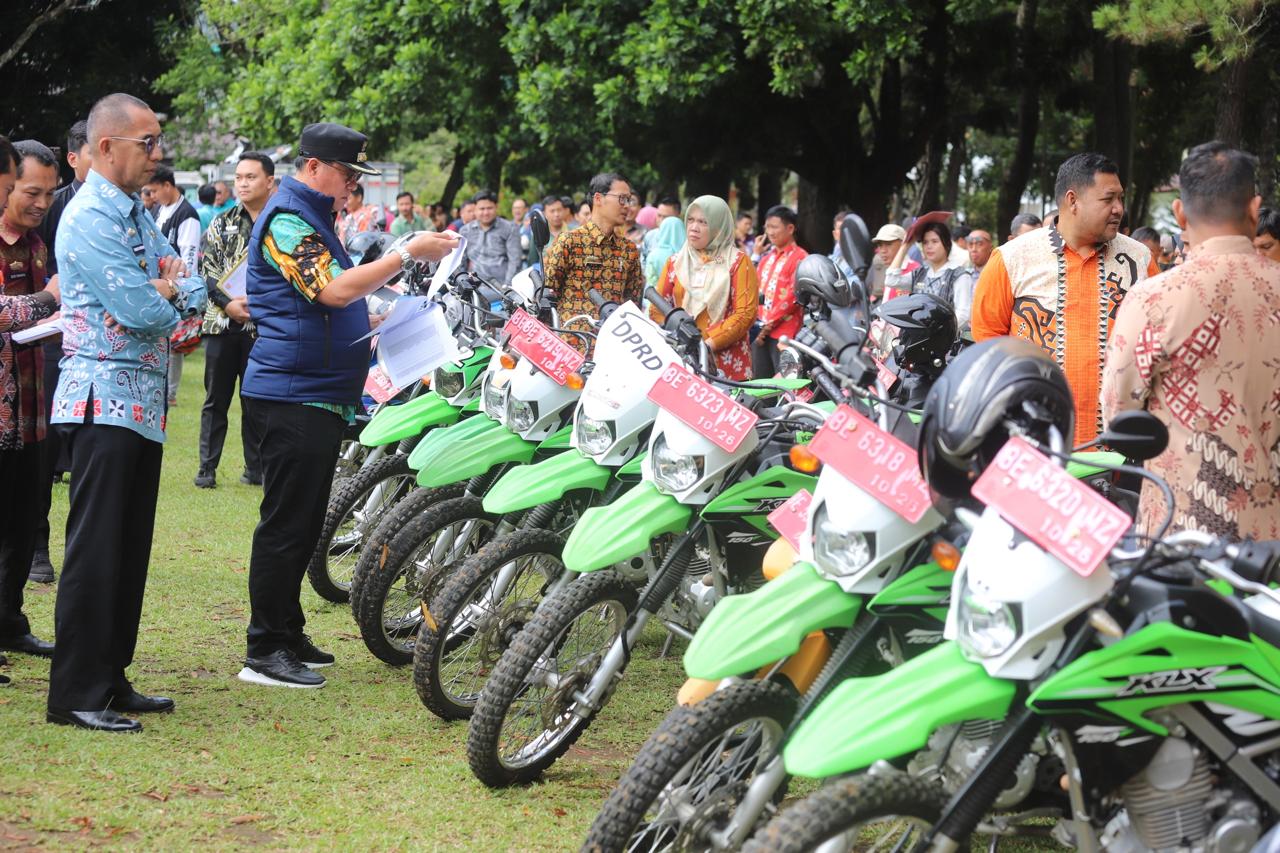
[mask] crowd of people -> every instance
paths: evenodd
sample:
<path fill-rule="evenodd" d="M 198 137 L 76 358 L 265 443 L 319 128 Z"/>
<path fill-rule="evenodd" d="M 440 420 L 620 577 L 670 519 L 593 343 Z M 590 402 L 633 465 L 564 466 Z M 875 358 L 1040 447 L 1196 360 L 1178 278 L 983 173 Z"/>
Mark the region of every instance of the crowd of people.
<path fill-rule="evenodd" d="M 369 173 L 363 134 L 338 124 L 316 123 L 302 130 L 294 174 L 279 179 L 271 157 L 246 151 L 236 164 L 234 184 L 200 187 L 197 206 L 183 197 L 166 166 L 159 120 L 144 102 L 120 93 L 103 98 L 68 134 L 65 158 L 75 178 L 59 188 L 59 164 L 51 148 L 33 140 L 0 145 L 0 470 L 8 487 L 0 493 L 0 649 L 52 657 L 48 721 L 104 731 L 138 731 L 136 713 L 172 710 L 174 701 L 135 690 L 129 679 L 147 574 L 168 411 L 175 403 L 183 353 L 203 342 L 206 354 L 196 486 L 215 488 L 232 398 L 240 396 L 245 483 L 264 487 L 249 559 L 250 618 L 241 680 L 262 685 L 315 688 L 326 682 L 317 670 L 335 661 L 305 634 L 300 585 L 321 527 L 342 434 L 356 414 L 368 366 L 367 352 L 352 345 L 371 330 L 364 298 L 415 262 L 441 259 L 463 240 L 470 268 L 502 284 L 538 263 L 564 317 L 596 313 L 587 292 L 640 304 L 649 285 L 694 317 L 722 373 L 733 380 L 777 372 L 779 337 L 795 335 L 803 316 L 795 291 L 797 268 L 809 252 L 798 243 L 796 210 L 781 204 L 765 210 L 760 224 L 719 197 L 640 199 L 625 175 L 605 171 L 592 179 L 582 200 L 550 194 L 532 206 L 515 198 L 505 219 L 496 193 L 483 189 L 460 206 L 456 220 L 402 192 L 391 217 L 364 201 L 359 180 Z M 933 212 L 904 222 L 874 222 L 874 259 L 862 280 L 838 247 L 845 210 L 834 217 L 832 263 L 875 304 L 924 292 L 953 305 L 963 339 L 1017 336 L 1036 344 L 1064 370 L 1077 400 L 1077 445 L 1095 440 L 1112 414 L 1144 406 L 1169 424 L 1175 449 L 1151 463 L 1178 494 L 1177 524 L 1231 537 L 1280 538 L 1280 228 L 1280 212 L 1261 207 L 1252 156 L 1213 142 L 1192 150 L 1181 168 L 1176 236 L 1143 227 L 1126 236 L 1123 187 L 1116 164 L 1096 153 L 1074 155 L 1059 167 L 1051 216 L 1020 213 L 999 241 L 994 225 Z M 56 644 L 34 637 L 23 611 L 23 584 L 55 581 L 47 543 L 51 487 L 63 472 L 71 472 L 66 544 L 55 612 Z M 400 250 L 356 266 L 345 248 L 354 235 L 374 229 L 412 236 Z M 60 312 L 60 334 L 31 345 L 13 335 L 48 322 Z M 533 245 L 528 214 L 541 209 L 552 236 L 545 250 Z"/>

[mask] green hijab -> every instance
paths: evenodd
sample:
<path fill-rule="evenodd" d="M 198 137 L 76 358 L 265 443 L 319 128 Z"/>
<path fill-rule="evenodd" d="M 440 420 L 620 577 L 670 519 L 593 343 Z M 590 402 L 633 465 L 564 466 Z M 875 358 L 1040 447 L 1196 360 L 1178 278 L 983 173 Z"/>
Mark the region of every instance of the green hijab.
<path fill-rule="evenodd" d="M 651 286 L 656 286 L 666 261 L 685 245 L 686 235 L 683 221 L 677 216 L 668 216 L 660 225 L 654 242 L 647 255 L 645 265 L 646 283 Z"/>
<path fill-rule="evenodd" d="M 704 194 L 689 203 L 685 219 L 697 210 L 707 222 L 710 237 L 707 247 L 701 251 L 696 250 L 686 241 L 683 248 L 675 255 L 673 262 L 677 276 L 684 288 L 685 293 L 682 307 L 695 319 L 705 309 L 712 325 L 723 320 L 731 289 L 731 273 L 740 251 L 735 242 L 733 216 L 727 203 L 719 197 Z"/>

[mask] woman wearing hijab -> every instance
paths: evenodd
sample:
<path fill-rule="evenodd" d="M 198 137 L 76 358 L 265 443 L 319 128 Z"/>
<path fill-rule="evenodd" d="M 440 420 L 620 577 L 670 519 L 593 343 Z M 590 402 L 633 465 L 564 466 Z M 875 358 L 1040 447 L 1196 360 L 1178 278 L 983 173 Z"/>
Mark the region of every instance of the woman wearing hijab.
<path fill-rule="evenodd" d="M 716 366 L 725 377 L 734 380 L 748 380 L 753 375 L 748 333 L 756 315 L 758 298 L 758 280 L 754 266 L 735 241 L 733 216 L 726 202 L 718 197 L 707 195 L 698 197 L 688 206 L 685 216 L 686 242 L 664 263 L 656 286 L 660 294 L 693 317 L 705 340 L 715 354 Z"/>
<path fill-rule="evenodd" d="M 656 286 L 668 259 L 681 249 L 686 243 L 686 234 L 683 221 L 677 216 L 668 216 L 658 228 L 653 242 L 644 261 L 644 273 L 647 286 Z"/>

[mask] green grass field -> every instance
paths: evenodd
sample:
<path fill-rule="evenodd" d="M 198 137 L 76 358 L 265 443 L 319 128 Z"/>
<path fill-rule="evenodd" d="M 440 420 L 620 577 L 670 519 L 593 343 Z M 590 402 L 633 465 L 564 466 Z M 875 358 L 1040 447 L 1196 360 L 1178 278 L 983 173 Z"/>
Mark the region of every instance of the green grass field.
<path fill-rule="evenodd" d="M 129 675 L 139 690 L 175 697 L 175 714 L 145 717 L 141 736 L 103 735 L 44 723 L 48 661 L 14 654 L 4 671 L 15 683 L 0 694 L 0 848 L 92 846 L 181 849 L 194 846 L 332 849 L 576 850 L 601 802 L 644 739 L 666 713 L 682 680 L 678 654 L 658 660 L 659 635 L 642 648 L 610 705 L 570 754 L 534 786 L 492 792 L 473 779 L 464 756 L 465 724 L 443 724 L 420 705 L 407 670 L 384 666 L 366 651 L 347 608 L 322 601 L 304 582 L 303 602 L 313 639 L 339 658 L 323 691 L 297 691 L 249 686 L 238 681 L 247 619 L 247 561 L 261 490 L 241 485 L 238 406 L 233 405 L 231 430 L 214 492 L 195 489 L 199 411 L 203 398 L 203 352 L 187 358 L 178 406 L 171 412 L 150 572 L 137 655 Z M 52 639 L 56 588 L 28 584 L 26 609 L 39 636 Z M 67 490 L 59 485 L 54 493 L 52 558 L 60 573 Z"/>

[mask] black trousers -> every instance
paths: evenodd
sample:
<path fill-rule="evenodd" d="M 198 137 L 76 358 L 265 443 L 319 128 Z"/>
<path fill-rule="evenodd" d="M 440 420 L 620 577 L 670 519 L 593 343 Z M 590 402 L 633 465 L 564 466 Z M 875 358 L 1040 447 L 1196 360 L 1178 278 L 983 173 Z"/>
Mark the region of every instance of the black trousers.
<path fill-rule="evenodd" d="M 43 441 L 15 450 L 0 450 L 0 561 L 0 637 L 16 637 L 30 632 L 28 620 L 22 612 L 24 584 L 27 580 L 36 544 L 40 505 L 36 497 Z"/>
<path fill-rule="evenodd" d="M 215 471 L 219 465 L 227 431 L 228 422 L 227 413 L 238 382 L 242 384 L 254 336 L 245 332 L 229 332 L 203 337 L 206 358 L 204 381 L 206 397 L 202 410 L 199 446 L 200 468 Z M 261 466 L 259 457 L 260 429 L 250 409 L 241 397 L 241 435 L 246 472 L 252 475 L 261 475 Z"/>
<path fill-rule="evenodd" d="M 40 509 L 37 525 L 36 549 L 47 550 L 50 531 L 48 517 L 51 507 L 52 492 L 54 475 L 69 470 L 69 459 L 57 429 L 50 426 L 42 443 L 41 464 L 36 494 Z M 44 345 L 43 352 L 44 358 L 43 385 L 45 398 L 46 422 L 52 417 L 53 398 L 60 376 L 59 362 L 62 355 L 60 337 L 57 343 Z"/>
<path fill-rule="evenodd" d="M 247 635 L 247 657 L 262 657 L 286 647 L 303 632 L 305 621 L 300 602 L 301 584 L 322 528 L 345 422 L 335 413 L 299 403 L 285 403 L 244 397 L 244 404 L 255 411 L 261 430 L 260 452 L 264 492 L 260 508 L 260 522 L 254 531 L 249 570 L 251 615 Z"/>
<path fill-rule="evenodd" d="M 95 710 L 104 709 L 112 696 L 127 694 L 132 688 L 124 672 L 133 660 L 149 562 L 161 468 L 163 446 L 125 427 L 89 423 L 60 426 L 72 459 L 64 565 L 55 608 L 56 647 L 50 674 L 48 706 L 60 710 Z"/>

